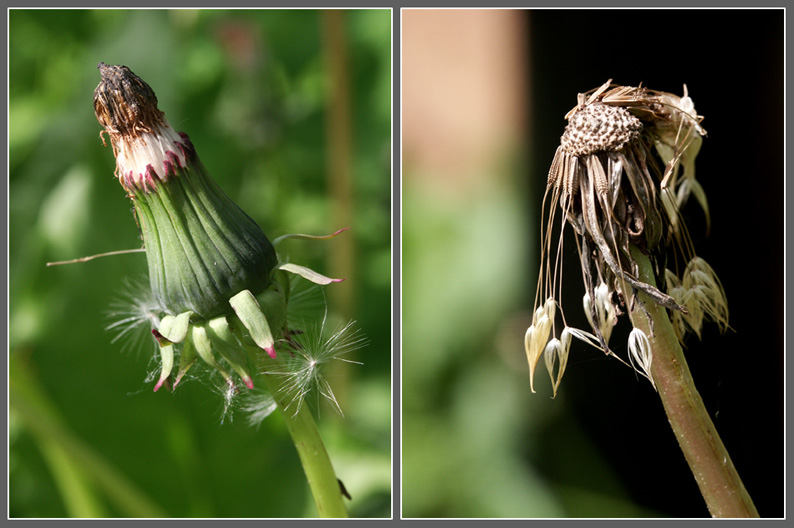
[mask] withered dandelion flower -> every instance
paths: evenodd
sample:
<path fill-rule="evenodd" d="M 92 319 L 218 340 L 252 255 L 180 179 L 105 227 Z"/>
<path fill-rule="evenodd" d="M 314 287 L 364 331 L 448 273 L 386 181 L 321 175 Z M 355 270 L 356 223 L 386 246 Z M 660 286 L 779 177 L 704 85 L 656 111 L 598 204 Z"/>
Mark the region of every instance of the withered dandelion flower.
<path fill-rule="evenodd" d="M 657 390 L 671 427 L 713 517 L 758 517 L 757 511 L 730 458 L 693 382 L 680 344 L 689 331 L 700 337 L 704 319 L 713 320 L 723 332 L 729 327 L 726 294 L 713 268 L 696 254 L 680 211 L 690 196 L 694 196 L 705 214 L 707 230 L 711 222 L 705 192 L 695 178 L 694 161 L 706 134 L 685 86 L 683 97 L 639 87 L 615 86 L 609 81 L 596 89 L 578 96 L 578 104 L 566 116 L 568 123 L 551 165 L 544 199 L 541 262 L 533 320 L 525 338 L 531 389 L 534 393 L 534 370 L 543 354 L 555 397 L 568 361 L 572 337 L 585 341 L 630 366 Z M 584 284 L 583 308 L 593 333 L 568 326 L 561 303 L 563 238 L 567 223 L 573 227 Z M 628 313 L 632 327 L 626 347 L 628 360 L 621 359 L 609 346 L 613 327 L 623 313 Z M 559 230 L 554 229 L 558 205 L 564 219 Z M 557 313 L 564 326 L 557 338 Z"/>
<path fill-rule="evenodd" d="M 679 211 L 689 196 L 694 195 L 708 217 L 708 205 L 702 188 L 695 178 L 694 159 L 706 134 L 685 86 L 683 97 L 639 87 L 613 85 L 610 80 L 598 88 L 578 96 L 578 104 L 565 116 L 568 121 L 549 171 L 544 202 L 541 261 L 535 304 L 535 316 L 525 341 L 533 392 L 534 369 L 545 350 L 555 395 L 564 367 L 562 342 L 555 339 L 555 310 L 549 308 L 556 305 L 566 329 L 564 309 L 559 303 L 562 280 L 561 267 L 565 221 L 555 242 L 553 234 L 557 207 L 574 230 L 584 283 L 584 306 L 593 334 L 579 330 L 576 335 L 615 357 L 607 344 L 619 315 L 635 305 L 646 311 L 637 291 L 672 313 L 681 339 L 688 329 L 700 336 L 700 324 L 706 314 L 725 329 L 728 317 L 725 294 L 713 270 L 696 255 Z M 685 271 L 682 281 L 670 270 L 664 271 L 671 289 L 664 291 L 641 279 L 632 248 L 648 256 L 659 275 L 667 264 L 681 261 Z M 629 361 L 642 369 L 651 361 L 636 355 Z M 632 349 L 637 350 L 640 337 L 635 334 Z M 550 370 L 559 361 L 556 374 Z"/>

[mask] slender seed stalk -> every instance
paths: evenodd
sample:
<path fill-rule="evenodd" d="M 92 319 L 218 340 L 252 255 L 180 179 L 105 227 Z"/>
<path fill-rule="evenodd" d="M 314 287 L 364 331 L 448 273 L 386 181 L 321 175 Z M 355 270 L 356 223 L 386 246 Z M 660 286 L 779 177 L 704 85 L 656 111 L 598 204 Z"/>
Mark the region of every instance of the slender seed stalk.
<path fill-rule="evenodd" d="M 279 389 L 277 378 L 270 373 L 263 376 L 266 387 L 276 402 L 297 450 L 315 502 L 319 516 L 327 518 L 346 518 L 348 515 L 342 494 L 340 485 L 328 454 L 310 410 L 307 405 L 300 406 L 297 412 L 291 410 L 286 396 Z M 276 361 L 283 362 L 280 356 Z"/>
<path fill-rule="evenodd" d="M 752 500 L 744 486 L 695 386 L 682 350 L 666 311 L 641 290 L 638 295 L 653 322 L 653 333 L 648 317 L 638 303 L 630 313 L 632 324 L 643 331 L 649 338 L 653 352 L 652 375 L 670 424 L 710 511 L 712 516 L 721 518 L 760 517 Z M 655 287 L 653 269 L 648 257 L 632 245 L 632 255 L 639 267 L 639 280 Z"/>

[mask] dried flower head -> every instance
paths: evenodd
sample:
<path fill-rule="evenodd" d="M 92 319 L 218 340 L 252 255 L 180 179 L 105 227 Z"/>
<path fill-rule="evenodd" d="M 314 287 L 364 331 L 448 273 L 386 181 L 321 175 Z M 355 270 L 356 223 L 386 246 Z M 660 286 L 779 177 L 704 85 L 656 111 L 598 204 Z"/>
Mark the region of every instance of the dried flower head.
<path fill-rule="evenodd" d="M 561 287 L 561 257 L 565 227 L 563 223 L 556 243 L 551 239 L 558 206 L 575 233 L 585 287 L 584 306 L 593 334 L 580 331 L 579 338 L 596 343 L 605 353 L 615 356 L 608 346 L 612 328 L 627 307 L 641 302 L 635 294 L 640 290 L 656 303 L 668 309 L 699 335 L 699 322 L 691 316 L 705 311 L 723 327 L 727 327 L 727 303 L 712 268 L 699 267 L 700 272 L 686 274 L 688 284 L 667 282 L 680 289 L 665 291 L 638 279 L 638 266 L 631 253 L 632 247 L 649 256 L 658 271 L 667 261 L 704 262 L 696 257 L 679 211 L 690 194 L 694 194 L 708 216 L 708 208 L 703 189 L 695 179 L 694 160 L 706 133 L 685 86 L 683 97 L 644 88 L 613 85 L 610 80 L 598 88 L 578 96 L 578 103 L 566 116 L 568 122 L 550 168 L 544 200 L 544 230 L 542 234 L 541 267 L 536 296 L 536 307 L 544 298 L 543 305 L 537 309 L 525 341 L 532 383 L 534 370 L 544 349 L 555 393 L 564 368 L 560 351 L 567 350 L 554 336 L 554 313 L 549 314 L 545 307 L 556 304 Z M 629 360 L 649 377 L 650 356 L 639 334 L 632 334 Z M 560 359 L 560 367 L 555 375 L 550 369 L 555 365 L 555 358 Z M 565 311 L 559 305 L 559 314 L 565 323 Z M 545 346 L 550 334 L 553 342 Z M 698 287 L 691 284 L 697 278 Z"/>
<path fill-rule="evenodd" d="M 126 67 L 99 63 L 102 78 L 94 93 L 94 110 L 98 120 L 110 138 L 116 160 L 115 174 L 133 204 L 147 256 L 152 302 L 140 307 L 120 325 L 123 330 L 148 323 L 159 346 L 161 369 L 154 391 L 165 385 L 175 387 L 198 358 L 223 376 L 231 393 L 236 389 L 235 373 L 249 389 L 253 387 L 251 366 L 263 352 L 275 360 L 277 344 L 291 344 L 286 312 L 292 288 L 286 273 L 293 273 L 318 284 L 339 282 L 294 263 L 279 262 L 274 246 L 258 225 L 220 189 L 202 164 L 187 134 L 174 131 L 157 105 L 157 98 L 150 86 Z"/>

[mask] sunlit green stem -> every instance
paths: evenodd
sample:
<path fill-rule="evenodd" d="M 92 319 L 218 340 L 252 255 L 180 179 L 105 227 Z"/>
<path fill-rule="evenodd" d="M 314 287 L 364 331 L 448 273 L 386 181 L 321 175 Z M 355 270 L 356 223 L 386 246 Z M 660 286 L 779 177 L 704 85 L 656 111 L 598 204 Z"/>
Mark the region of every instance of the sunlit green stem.
<path fill-rule="evenodd" d="M 278 377 L 274 374 L 267 374 L 263 377 L 269 391 L 274 398 L 280 410 L 299 455 L 306 476 L 320 517 L 339 518 L 348 516 L 341 489 L 331 462 L 310 410 L 306 405 L 301 406 L 297 413 L 289 404 L 284 395 L 279 392 Z M 280 357 L 274 361 L 282 361 Z"/>
<path fill-rule="evenodd" d="M 696 388 L 676 335 L 665 309 L 654 302 L 643 293 L 638 292 L 639 299 L 652 320 L 653 334 L 651 330 L 651 322 L 638 301 L 630 314 L 633 325 L 644 331 L 649 338 L 653 353 L 652 374 L 670 424 L 710 511 L 712 517 L 759 517 L 758 513 L 735 468 L 727 451 L 720 438 Z M 655 286 L 653 269 L 649 259 L 632 245 L 632 255 L 639 267 L 639 280 Z"/>

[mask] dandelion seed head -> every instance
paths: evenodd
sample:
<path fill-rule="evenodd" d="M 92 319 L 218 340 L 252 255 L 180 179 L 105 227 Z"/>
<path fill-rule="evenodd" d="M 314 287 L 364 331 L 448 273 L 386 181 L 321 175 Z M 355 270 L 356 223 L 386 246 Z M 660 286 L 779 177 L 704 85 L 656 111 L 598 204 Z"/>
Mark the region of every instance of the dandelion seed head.
<path fill-rule="evenodd" d="M 683 97 L 638 87 L 614 85 L 611 80 L 577 97 L 577 104 L 565 117 L 568 121 L 549 170 L 541 224 L 541 266 L 532 323 L 524 336 L 532 393 L 534 369 L 543 353 L 556 393 L 571 337 L 577 337 L 625 363 L 609 349 L 609 339 L 620 315 L 640 309 L 650 317 L 637 293 L 641 293 L 651 301 L 669 310 L 679 339 L 690 329 L 700 336 L 703 317 L 708 317 L 727 329 L 727 301 L 716 274 L 696 257 L 680 209 L 692 193 L 709 218 L 705 192 L 695 179 L 694 163 L 705 133 L 685 86 Z M 566 224 L 573 226 L 585 288 L 583 302 L 585 314 L 595 335 L 567 327 L 564 309 L 550 300 L 563 290 L 564 234 Z M 675 268 L 692 258 L 681 279 L 668 270 L 665 275 L 666 288 L 640 280 L 634 249 L 647 256 L 658 271 L 664 261 L 675 262 Z M 634 333 L 630 342 L 629 360 L 639 372 L 649 372 L 651 356 L 647 336 Z M 559 340 L 554 336 L 556 306 L 566 327 Z M 554 226 L 558 208 L 563 217 L 563 226 L 557 231 Z"/>

